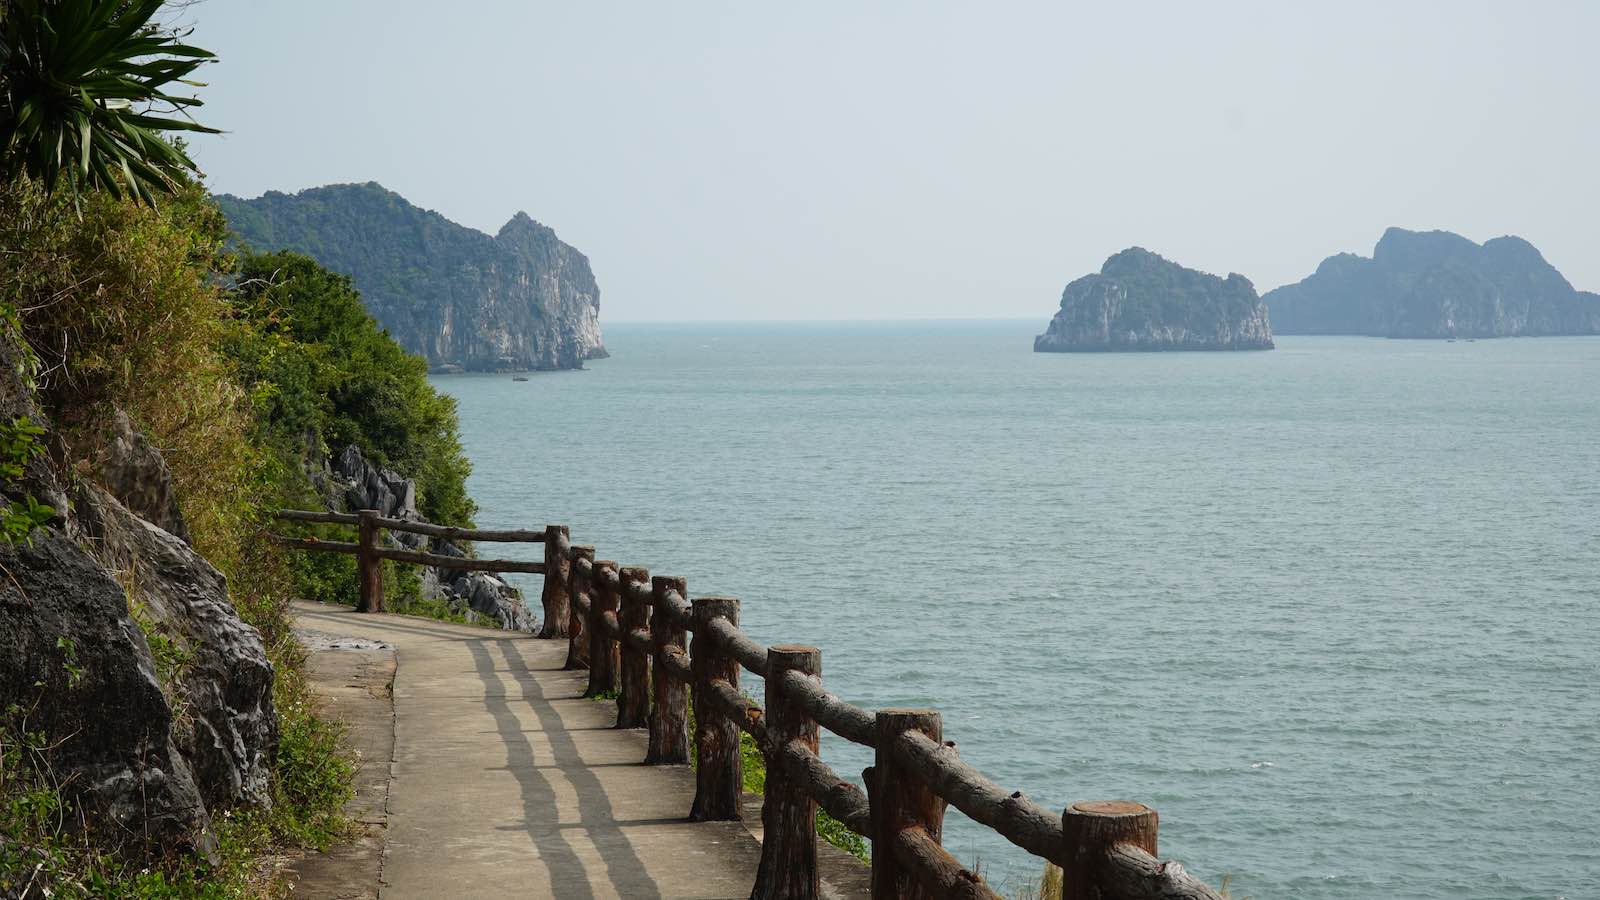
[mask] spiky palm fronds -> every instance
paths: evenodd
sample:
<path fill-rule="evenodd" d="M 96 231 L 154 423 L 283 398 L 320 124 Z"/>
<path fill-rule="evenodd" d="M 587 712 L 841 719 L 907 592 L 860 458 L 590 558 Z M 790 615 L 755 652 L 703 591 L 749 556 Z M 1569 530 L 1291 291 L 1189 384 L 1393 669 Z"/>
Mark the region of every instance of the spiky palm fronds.
<path fill-rule="evenodd" d="M 183 149 L 163 138 L 168 132 L 218 132 L 189 118 L 188 110 L 202 105 L 198 98 L 171 93 L 177 85 L 200 86 L 188 77 L 215 56 L 208 51 L 182 43 L 185 33 L 164 29 L 152 21 L 164 0 L 0 0 L 0 178 L 29 176 L 53 191 L 64 177 L 72 191 L 99 188 L 120 197 L 125 193 L 149 203 L 196 167 Z"/>

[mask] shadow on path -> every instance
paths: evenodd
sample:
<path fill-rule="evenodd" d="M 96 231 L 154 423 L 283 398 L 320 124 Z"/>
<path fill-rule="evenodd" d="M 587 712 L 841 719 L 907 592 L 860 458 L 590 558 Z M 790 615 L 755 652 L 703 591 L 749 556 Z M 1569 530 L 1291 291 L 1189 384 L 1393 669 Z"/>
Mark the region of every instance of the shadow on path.
<path fill-rule="evenodd" d="M 492 644 L 511 667 L 513 682 L 520 682 L 531 695 L 527 700 L 551 748 L 553 766 L 562 767 L 578 798 L 579 822 L 604 863 L 610 885 L 624 897 L 659 898 L 661 893 L 623 833 L 604 787 L 587 766 L 516 645 L 516 639 L 465 639 L 486 689 L 485 705 L 496 720 L 507 755 L 507 764 L 521 787 L 525 829 L 550 868 L 553 887 L 560 896 L 593 898 L 588 874 L 563 833 L 567 828 L 552 820 L 549 827 L 538 827 L 539 816 L 557 816 L 556 798 L 552 785 L 541 773 L 530 741 L 511 703 L 489 649 Z M 517 679 L 518 669 L 526 675 Z"/>
<path fill-rule="evenodd" d="M 533 827 L 534 810 L 542 810 L 549 815 L 556 815 L 557 800 L 553 785 L 535 770 L 532 746 L 522 730 L 520 720 L 510 707 L 510 702 L 483 641 L 467 638 L 464 642 L 472 653 L 477 671 L 487 690 L 484 704 L 495 720 L 506 751 L 506 767 L 516 778 L 520 787 L 525 827 L 550 874 L 552 890 L 558 895 L 594 900 L 588 874 L 580 858 L 559 830 L 541 830 Z"/>
<path fill-rule="evenodd" d="M 550 875 L 552 892 L 556 897 L 595 900 L 595 887 L 580 855 L 568 836 L 581 828 L 603 863 L 610 890 L 623 897 L 659 900 L 662 895 L 622 828 L 687 822 L 686 818 L 618 820 L 606 789 L 593 769 L 642 764 L 584 762 L 571 732 L 611 731 L 597 726 L 566 727 L 536 676 L 540 670 L 531 667 L 518 644 L 536 638 L 487 629 L 436 627 L 423 622 L 397 621 L 391 616 L 371 617 L 346 608 L 298 612 L 298 617 L 334 627 L 359 625 L 362 631 L 385 631 L 463 645 L 471 655 L 474 669 L 484 687 L 483 704 L 496 723 L 494 732 L 505 747 L 506 767 L 518 781 L 525 829 Z M 578 823 L 564 824 L 559 821 L 555 778 L 565 777 L 577 798 Z M 537 759 L 529 736 L 536 729 L 525 729 L 514 704 L 525 704 L 532 710 L 550 749 L 550 759 Z M 512 686 L 521 686 L 526 693 L 512 694 L 503 676 L 509 676 Z M 403 672 L 406 649 L 402 646 L 395 649 Z M 496 668 L 495 650 L 504 662 L 505 670 Z M 560 776 L 546 774 L 559 768 Z"/>

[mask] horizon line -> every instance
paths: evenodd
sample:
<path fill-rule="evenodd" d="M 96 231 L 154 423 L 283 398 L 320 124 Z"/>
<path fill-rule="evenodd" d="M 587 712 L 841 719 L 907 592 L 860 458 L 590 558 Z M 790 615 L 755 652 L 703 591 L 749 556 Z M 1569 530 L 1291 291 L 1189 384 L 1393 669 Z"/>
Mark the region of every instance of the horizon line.
<path fill-rule="evenodd" d="M 814 324 L 949 322 L 1034 322 L 1040 318 L 1035 316 L 914 316 L 910 317 L 799 318 L 629 318 L 596 320 L 603 327 L 608 324 Z"/>

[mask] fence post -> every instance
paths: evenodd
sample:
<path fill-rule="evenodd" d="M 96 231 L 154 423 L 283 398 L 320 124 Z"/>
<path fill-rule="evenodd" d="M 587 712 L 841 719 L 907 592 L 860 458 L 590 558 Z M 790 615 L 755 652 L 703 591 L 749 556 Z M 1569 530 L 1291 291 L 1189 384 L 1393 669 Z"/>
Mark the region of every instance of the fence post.
<path fill-rule="evenodd" d="M 723 653 L 709 635 L 708 626 L 716 618 L 727 618 L 732 625 L 738 625 L 740 605 L 735 597 L 699 597 L 692 601 L 694 637 L 691 649 L 697 766 L 695 796 L 689 817 L 694 821 L 741 820 L 740 801 L 743 775 L 738 724 L 710 697 L 710 684 L 715 679 L 722 679 L 738 690 L 740 665 L 737 659 Z"/>
<path fill-rule="evenodd" d="M 621 610 L 618 617 L 622 638 L 620 645 L 620 669 L 617 728 L 638 728 L 646 725 L 650 704 L 649 689 L 650 655 L 636 648 L 627 638 L 632 631 L 648 628 L 651 613 L 649 602 L 630 591 L 630 585 L 647 586 L 650 578 L 647 568 L 635 566 L 620 569 L 620 594 Z"/>
<path fill-rule="evenodd" d="M 653 651 L 652 683 L 654 703 L 649 715 L 649 743 L 645 764 L 683 764 L 688 762 L 687 712 L 688 704 L 688 685 L 672 676 L 662 660 L 671 649 L 687 656 L 687 631 L 673 622 L 673 618 L 666 606 L 666 595 L 670 590 L 687 597 L 686 579 L 680 577 L 656 576 L 652 579 L 653 605 L 651 620 Z"/>
<path fill-rule="evenodd" d="M 903 770 L 894 759 L 893 744 L 904 731 L 917 730 L 938 743 L 942 738 L 942 719 L 937 711 L 922 709 L 880 709 L 876 715 L 876 749 L 874 765 L 863 773 L 869 794 L 872 848 L 871 895 L 874 900 L 936 900 L 918 882 L 914 874 L 900 865 L 894 849 L 896 835 L 910 828 L 922 828 L 935 843 L 941 843 L 942 822 L 946 803 L 913 773 Z"/>
<path fill-rule="evenodd" d="M 770 647 L 767 653 L 768 673 L 765 684 L 765 720 L 769 745 L 764 798 L 762 855 L 751 900 L 815 900 L 819 895 L 815 825 L 817 804 L 808 790 L 788 775 L 784 766 L 773 759 L 788 745 L 797 741 L 814 755 L 819 749 L 819 725 L 797 704 L 791 702 L 777 687 L 782 673 L 791 669 L 810 676 L 821 676 L 820 650 L 809 646 L 781 645 Z"/>
<path fill-rule="evenodd" d="M 578 612 L 577 596 L 590 596 L 589 603 L 594 603 L 589 587 L 591 579 L 582 575 L 578 560 L 585 559 L 593 563 L 595 556 L 595 547 L 588 545 L 571 546 L 570 553 L 569 587 L 568 656 L 563 669 L 570 670 L 588 668 L 588 636 L 584 629 L 585 620 Z"/>
<path fill-rule="evenodd" d="M 1066 853 L 1072 865 L 1063 867 L 1062 900 L 1099 900 L 1112 883 L 1109 871 L 1111 850 L 1118 844 L 1130 844 L 1138 847 L 1155 857 L 1157 852 L 1158 814 L 1140 803 L 1128 801 L 1079 801 L 1064 809 L 1062 821 Z"/>
<path fill-rule="evenodd" d="M 358 612 L 383 612 L 383 579 L 382 560 L 373 552 L 380 547 L 381 529 L 377 523 L 378 510 L 364 509 L 358 512 L 358 539 L 359 549 L 357 556 L 359 595 Z"/>
<path fill-rule="evenodd" d="M 545 530 L 544 551 L 545 571 L 541 599 L 544 620 L 538 637 L 550 639 L 568 637 L 569 610 L 570 546 L 568 527 L 564 525 L 548 525 Z"/>
<path fill-rule="evenodd" d="M 598 560 L 593 563 L 593 574 L 589 585 L 590 615 L 584 626 L 589 635 L 589 681 L 584 696 L 593 698 L 617 689 L 618 644 L 602 625 L 605 612 L 616 614 L 618 607 L 618 590 L 607 576 L 616 574 L 617 562 L 609 560 Z"/>

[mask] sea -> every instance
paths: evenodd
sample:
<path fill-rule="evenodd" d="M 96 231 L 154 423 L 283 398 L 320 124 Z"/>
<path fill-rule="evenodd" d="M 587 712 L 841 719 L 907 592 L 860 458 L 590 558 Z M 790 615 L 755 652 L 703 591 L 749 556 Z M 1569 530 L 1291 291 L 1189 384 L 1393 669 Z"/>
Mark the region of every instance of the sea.
<path fill-rule="evenodd" d="M 821 647 L 825 685 L 860 707 L 934 707 L 966 762 L 1053 810 L 1077 800 L 1137 799 L 1160 812 L 1160 852 L 1241 899 L 1600 898 L 1600 338 L 1417 341 L 1281 336 L 1274 352 L 1035 355 L 1030 343 L 1043 321 L 926 322 L 610 324 L 604 334 L 612 357 L 575 372 L 435 377 L 434 385 L 457 399 L 480 527 L 569 525 L 574 542 L 597 545 L 599 557 L 686 577 L 691 593 L 740 597 L 743 627 L 759 641 Z M 1010 896 L 1024 891 L 1041 862 L 950 808 L 944 845 Z M 857 782 L 870 752 L 826 737 L 823 758 Z M 537 608 L 538 577 L 522 582 Z"/>

